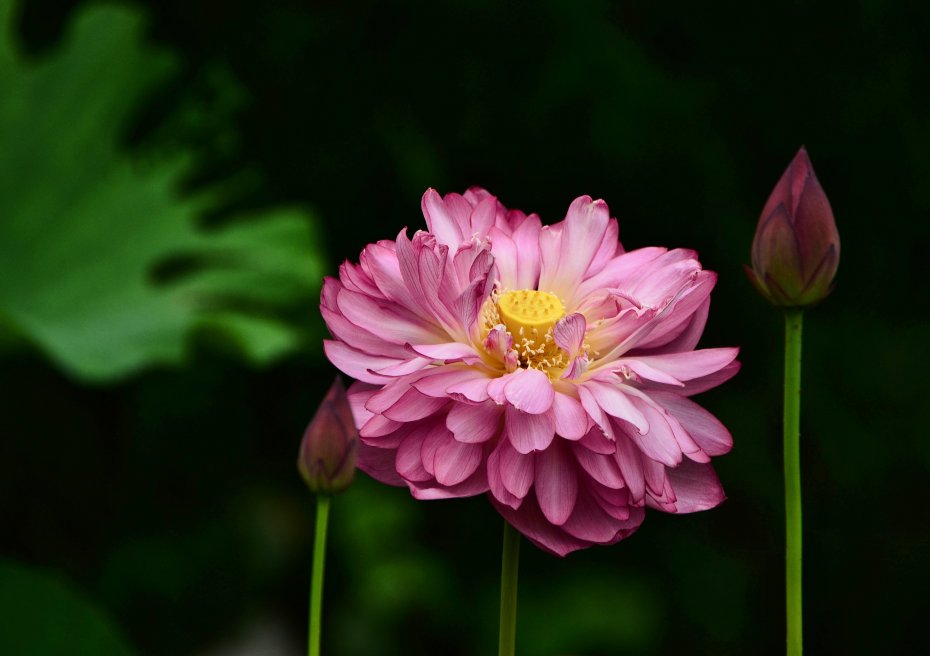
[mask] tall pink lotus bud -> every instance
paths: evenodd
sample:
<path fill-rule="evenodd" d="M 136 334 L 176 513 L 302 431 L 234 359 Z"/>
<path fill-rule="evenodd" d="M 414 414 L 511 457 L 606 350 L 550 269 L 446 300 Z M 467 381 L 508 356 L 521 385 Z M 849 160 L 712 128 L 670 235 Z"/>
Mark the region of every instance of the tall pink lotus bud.
<path fill-rule="evenodd" d="M 820 302 L 831 292 L 840 254 L 840 241 L 830 204 L 815 174 L 806 151 L 802 146 L 773 190 L 761 214 L 752 246 L 752 269 L 746 271 L 759 292 L 775 305 L 789 307 L 806 307 Z"/>
<path fill-rule="evenodd" d="M 351 484 L 355 475 L 358 444 L 358 435 L 346 391 L 341 381 L 337 376 L 304 433 L 298 459 L 298 470 L 312 492 L 330 494 L 341 492 Z"/>

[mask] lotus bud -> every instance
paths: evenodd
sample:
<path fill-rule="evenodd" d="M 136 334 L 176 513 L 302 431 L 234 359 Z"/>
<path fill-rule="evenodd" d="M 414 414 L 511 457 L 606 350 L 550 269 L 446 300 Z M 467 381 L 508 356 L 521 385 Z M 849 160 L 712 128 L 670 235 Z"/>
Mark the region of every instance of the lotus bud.
<path fill-rule="evenodd" d="M 355 474 L 358 445 L 358 435 L 346 391 L 338 376 L 324 398 L 304 433 L 298 459 L 298 470 L 312 492 L 330 494 L 341 492 L 351 484 Z"/>
<path fill-rule="evenodd" d="M 752 245 L 752 269 L 746 271 L 758 291 L 776 306 L 791 307 L 807 307 L 821 302 L 832 290 L 840 253 L 840 241 L 830 204 L 815 174 L 806 151 L 802 146 L 772 192 L 761 214 Z"/>

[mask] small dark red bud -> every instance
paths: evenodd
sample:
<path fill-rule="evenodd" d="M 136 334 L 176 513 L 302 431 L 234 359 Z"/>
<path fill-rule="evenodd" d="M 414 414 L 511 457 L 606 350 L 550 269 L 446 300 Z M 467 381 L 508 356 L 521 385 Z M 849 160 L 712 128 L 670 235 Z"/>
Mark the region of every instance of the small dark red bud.
<path fill-rule="evenodd" d="M 340 492 L 348 487 L 354 479 L 358 446 L 358 435 L 346 392 L 341 380 L 337 377 L 304 433 L 299 452 L 298 468 L 302 477 L 313 492 L 331 494 Z"/>
<path fill-rule="evenodd" d="M 761 214 L 752 245 L 752 268 L 747 270 L 750 279 L 760 293 L 776 306 L 793 307 L 805 307 L 820 303 L 832 290 L 840 253 L 840 240 L 830 204 L 815 174 L 806 151 L 802 146 L 774 188 Z"/>

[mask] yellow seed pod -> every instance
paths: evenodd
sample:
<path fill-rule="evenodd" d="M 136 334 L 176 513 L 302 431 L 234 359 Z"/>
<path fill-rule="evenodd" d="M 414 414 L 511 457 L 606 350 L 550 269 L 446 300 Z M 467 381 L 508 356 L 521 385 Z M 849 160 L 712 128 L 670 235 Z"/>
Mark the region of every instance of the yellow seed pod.
<path fill-rule="evenodd" d="M 565 313 L 564 307 L 560 299 L 551 293 L 534 290 L 517 290 L 503 293 L 498 299 L 497 306 L 502 321 L 513 336 L 524 335 L 528 337 L 535 335 L 544 336 Z"/>

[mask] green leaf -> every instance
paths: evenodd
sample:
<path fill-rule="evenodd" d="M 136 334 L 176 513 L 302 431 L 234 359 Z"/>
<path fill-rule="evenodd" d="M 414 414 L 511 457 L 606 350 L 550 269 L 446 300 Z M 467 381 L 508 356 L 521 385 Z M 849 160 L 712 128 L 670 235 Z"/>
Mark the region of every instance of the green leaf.
<path fill-rule="evenodd" d="M 6 560 L 0 561 L 0 653 L 19 656 L 60 656 L 64 654 L 104 656 L 131 656 L 136 653 L 127 643 L 116 626 L 104 612 L 68 583 L 56 576 Z"/>
<path fill-rule="evenodd" d="M 172 57 L 143 43 L 139 11 L 115 6 L 90 7 L 79 13 L 58 51 L 36 62 L 26 59 L 15 43 L 13 24 L 16 2 L 0 2 L 0 324 L 21 334 L 74 376 L 101 381 L 120 377 L 156 363 L 182 362 L 193 331 L 222 332 L 252 361 L 264 362 L 300 348 L 302 331 L 281 317 L 296 307 L 309 304 L 317 292 L 322 269 L 311 218 L 301 209 L 287 209 L 231 222 L 220 229 L 206 230 L 197 226 L 198 213 L 224 197 L 219 189 L 207 198 L 182 198 L 177 189 L 191 157 L 141 162 L 133 160 L 120 150 L 119 138 L 134 110 L 176 67 Z"/>

